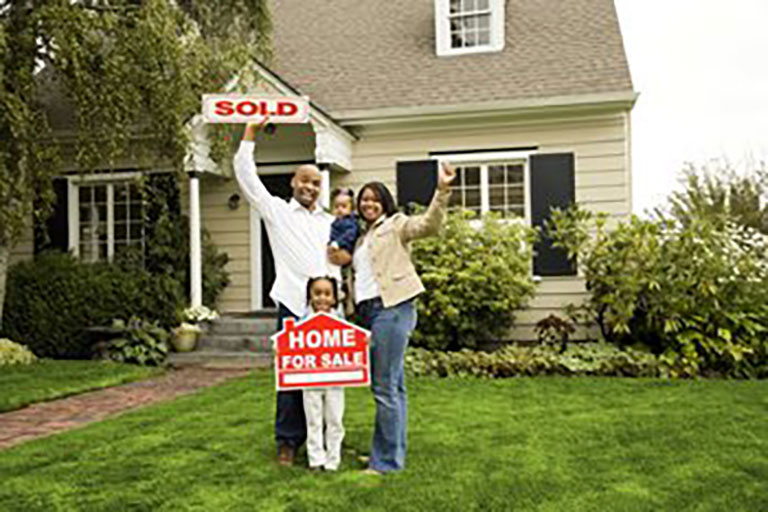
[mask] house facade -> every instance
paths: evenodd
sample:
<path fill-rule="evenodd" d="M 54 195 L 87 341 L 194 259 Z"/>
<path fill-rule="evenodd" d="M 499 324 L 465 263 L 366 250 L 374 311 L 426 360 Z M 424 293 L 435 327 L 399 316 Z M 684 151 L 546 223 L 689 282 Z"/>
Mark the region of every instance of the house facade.
<path fill-rule="evenodd" d="M 436 163 L 444 159 L 459 170 L 451 207 L 498 212 L 533 225 L 542 225 L 551 207 L 577 203 L 621 220 L 631 214 L 630 113 L 636 101 L 613 0 L 448 0 L 330 1 L 272 0 L 274 61 L 267 67 L 255 63 L 261 78 L 256 93 L 307 96 L 311 99 L 311 121 L 308 125 L 284 126 L 257 141 L 256 161 L 264 182 L 273 193 L 288 197 L 290 174 L 299 163 L 315 162 L 323 169 L 325 201 L 330 187 L 347 186 L 356 190 L 373 179 L 387 184 L 401 204 L 427 201 L 434 188 Z M 231 283 L 221 297 L 217 308 L 224 313 L 241 313 L 273 308 L 268 295 L 274 271 L 266 233 L 256 212 L 247 206 L 227 165 L 212 168 L 201 145 L 189 161 L 195 186 L 184 185 L 185 202 L 221 250 L 229 254 Z M 123 244 L 139 243 L 140 228 L 131 229 L 131 188 L 118 172 L 112 180 L 69 177 L 58 186 L 69 199 L 66 218 L 55 221 L 68 231 L 59 243 L 92 259 L 108 258 Z M 538 246 L 533 271 L 538 277 L 537 295 L 528 310 L 519 313 L 515 338 L 532 338 L 535 322 L 586 296 L 584 282 L 562 253 L 544 241 Z M 107 238 L 90 235 L 81 214 L 89 205 L 105 214 Z M 15 249 L 13 258 L 30 257 L 35 248 L 30 238 Z"/>

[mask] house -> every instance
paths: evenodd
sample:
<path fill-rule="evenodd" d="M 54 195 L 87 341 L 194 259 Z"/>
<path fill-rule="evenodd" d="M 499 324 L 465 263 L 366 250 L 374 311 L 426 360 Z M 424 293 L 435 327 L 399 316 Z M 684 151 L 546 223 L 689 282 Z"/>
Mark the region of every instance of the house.
<path fill-rule="evenodd" d="M 326 202 L 329 185 L 355 187 L 377 179 L 390 186 L 400 203 L 427 201 L 434 187 L 433 167 L 440 158 L 453 163 L 459 171 L 451 206 L 519 215 L 532 225 L 542 225 L 551 207 L 578 203 L 621 220 L 631 214 L 630 116 L 635 97 L 613 0 L 319 0 L 272 0 L 274 61 L 267 67 L 258 63 L 259 92 L 284 95 L 307 95 L 311 100 L 311 123 L 279 127 L 276 133 L 258 140 L 257 162 L 265 184 L 273 193 L 288 197 L 290 173 L 297 164 L 315 161 L 323 170 Z M 266 234 L 257 213 L 240 200 L 238 186 L 227 166 L 212 169 L 203 145 L 192 152 L 190 185 L 184 188 L 190 215 L 208 229 L 215 243 L 230 256 L 231 285 L 224 292 L 217 307 L 224 314 L 256 311 L 274 307 L 268 296 L 274 270 Z M 113 173 L 112 179 L 90 182 L 70 175 L 58 191 L 70 201 L 51 222 L 58 227 L 57 243 L 94 259 L 111 256 L 117 243 L 140 243 L 141 229 L 130 230 L 132 191 L 124 180 L 130 173 Z M 539 245 L 533 272 L 540 277 L 537 296 L 529 309 L 520 313 L 515 338 L 532 338 L 535 322 L 586 295 L 584 282 L 562 252 L 544 242 Z M 117 194 L 130 207 L 120 210 L 125 226 L 110 228 L 108 241 L 80 240 L 83 223 L 78 207 L 89 201 L 111 208 Z M 16 259 L 33 254 L 31 236 L 13 252 Z M 117 222 L 116 210 L 107 216 Z"/>

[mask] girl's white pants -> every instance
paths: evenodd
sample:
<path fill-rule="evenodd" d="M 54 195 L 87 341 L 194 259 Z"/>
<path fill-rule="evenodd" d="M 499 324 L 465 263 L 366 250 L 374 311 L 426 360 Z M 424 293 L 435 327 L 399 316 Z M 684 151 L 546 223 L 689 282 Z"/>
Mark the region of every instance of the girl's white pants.
<path fill-rule="evenodd" d="M 328 470 L 337 470 L 341 460 L 341 446 L 345 432 L 342 422 L 344 410 L 344 389 L 336 387 L 308 389 L 303 390 L 303 402 L 307 425 L 307 449 L 310 467 L 323 467 Z"/>

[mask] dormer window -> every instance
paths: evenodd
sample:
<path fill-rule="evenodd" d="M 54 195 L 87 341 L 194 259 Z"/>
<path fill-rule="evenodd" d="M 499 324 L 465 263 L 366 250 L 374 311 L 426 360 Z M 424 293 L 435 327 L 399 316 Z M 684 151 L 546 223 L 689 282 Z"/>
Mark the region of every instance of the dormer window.
<path fill-rule="evenodd" d="M 504 45 L 504 0 L 435 0 L 436 26 L 436 47 L 438 56 L 467 54 L 472 53 L 493 52 L 502 50 Z"/>

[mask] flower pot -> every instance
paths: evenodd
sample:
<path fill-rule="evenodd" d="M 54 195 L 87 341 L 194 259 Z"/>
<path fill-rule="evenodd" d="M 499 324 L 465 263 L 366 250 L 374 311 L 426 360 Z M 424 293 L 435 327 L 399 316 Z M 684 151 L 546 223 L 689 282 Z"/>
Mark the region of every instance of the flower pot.
<path fill-rule="evenodd" d="M 200 332 L 196 330 L 186 330 L 178 329 L 174 331 L 174 335 L 172 341 L 174 348 L 177 352 L 186 352 L 193 351 L 196 346 Z"/>

